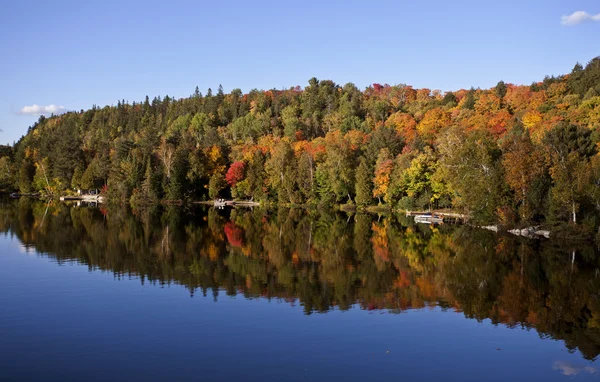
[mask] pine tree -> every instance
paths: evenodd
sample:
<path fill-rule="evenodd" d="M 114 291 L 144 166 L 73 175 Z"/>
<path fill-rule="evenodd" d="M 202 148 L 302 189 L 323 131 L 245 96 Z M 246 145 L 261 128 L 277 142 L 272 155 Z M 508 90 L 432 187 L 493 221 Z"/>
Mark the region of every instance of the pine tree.
<path fill-rule="evenodd" d="M 169 183 L 167 191 L 167 196 L 169 200 L 181 200 L 184 198 L 186 189 L 187 182 L 186 178 L 189 165 L 188 155 L 186 151 L 182 149 L 178 149 L 175 153 L 174 157 L 173 166 L 169 180 Z"/>
<path fill-rule="evenodd" d="M 507 87 L 504 81 L 499 81 L 496 86 L 495 88 L 495 92 L 498 98 L 503 99 L 507 92 Z"/>
<path fill-rule="evenodd" d="M 474 110 L 475 104 L 475 89 L 471 88 L 467 94 L 465 98 L 465 100 L 463 104 L 463 108 L 471 110 Z"/>
<path fill-rule="evenodd" d="M 29 158 L 25 158 L 22 162 L 19 170 L 18 183 L 19 188 L 22 193 L 27 193 L 31 192 L 33 188 L 32 183 L 35 172 L 35 167 L 33 161 Z"/>
<path fill-rule="evenodd" d="M 153 203 L 157 201 L 158 197 L 156 194 L 153 179 L 153 171 L 151 161 L 149 157 L 146 165 L 146 169 L 143 182 L 141 186 L 142 192 L 143 197 L 147 203 Z"/>

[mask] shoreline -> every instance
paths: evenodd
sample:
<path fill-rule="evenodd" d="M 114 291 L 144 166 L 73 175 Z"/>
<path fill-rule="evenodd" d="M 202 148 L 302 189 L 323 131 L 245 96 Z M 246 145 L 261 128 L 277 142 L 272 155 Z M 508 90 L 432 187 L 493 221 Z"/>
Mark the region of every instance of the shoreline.
<path fill-rule="evenodd" d="M 426 211 L 416 211 L 400 209 L 395 209 L 388 205 L 380 205 L 358 206 L 354 204 L 338 204 L 324 207 L 330 209 L 347 213 L 386 214 L 400 214 L 410 217 L 417 218 L 414 224 L 437 225 L 463 225 L 491 231 L 500 234 L 509 234 L 530 239 L 563 239 L 577 241 L 588 241 L 595 242 L 593 233 L 587 232 L 585 227 L 580 225 L 572 227 L 556 227 L 552 229 L 545 224 L 529 225 L 525 224 L 503 225 L 496 222 L 488 224 L 470 224 L 471 216 L 449 209 L 445 209 Z M 135 206 L 140 209 L 149 208 L 160 205 L 198 205 L 211 206 L 215 208 L 235 207 L 260 208 L 287 208 L 320 209 L 325 206 L 314 204 L 284 204 L 269 202 L 258 202 L 250 200 L 195 200 L 191 201 L 175 200 L 163 200 L 150 204 Z M 24 198 L 57 200 L 63 202 L 82 202 L 104 204 L 111 204 L 106 195 L 94 195 L 54 196 L 50 197 L 39 194 L 26 194 L 5 192 L 1 194 L 14 199 Z"/>

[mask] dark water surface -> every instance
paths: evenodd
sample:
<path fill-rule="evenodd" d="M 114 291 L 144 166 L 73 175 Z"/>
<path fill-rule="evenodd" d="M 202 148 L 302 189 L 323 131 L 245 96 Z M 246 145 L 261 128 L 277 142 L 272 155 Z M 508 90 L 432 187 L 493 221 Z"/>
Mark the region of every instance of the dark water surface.
<path fill-rule="evenodd" d="M 24 199 L 0 204 L 0 381 L 47 380 L 82 381 L 99 380 L 274 380 L 461 380 L 465 381 L 600 380 L 600 258 L 593 247 L 546 241 L 534 241 L 456 226 L 416 226 L 403 216 L 352 215 L 294 210 L 264 211 L 223 211 L 177 208 L 142 212 L 49 204 Z"/>

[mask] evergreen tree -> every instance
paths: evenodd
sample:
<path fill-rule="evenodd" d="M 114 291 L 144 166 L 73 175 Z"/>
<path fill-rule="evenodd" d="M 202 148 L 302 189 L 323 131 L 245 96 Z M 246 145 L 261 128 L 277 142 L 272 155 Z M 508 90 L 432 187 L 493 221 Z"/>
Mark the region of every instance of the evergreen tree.
<path fill-rule="evenodd" d="M 474 110 L 476 101 L 475 98 L 475 89 L 471 88 L 467 93 L 465 100 L 463 104 L 463 108 L 471 110 Z"/>
<path fill-rule="evenodd" d="M 496 86 L 495 89 L 496 96 L 502 100 L 505 96 L 507 92 L 507 87 L 504 81 L 499 81 Z"/>
<path fill-rule="evenodd" d="M 19 188 L 22 193 L 29 193 L 33 191 L 33 186 L 32 184 L 35 172 L 35 167 L 33 161 L 29 158 L 24 158 L 19 169 L 18 180 L 18 184 Z"/>

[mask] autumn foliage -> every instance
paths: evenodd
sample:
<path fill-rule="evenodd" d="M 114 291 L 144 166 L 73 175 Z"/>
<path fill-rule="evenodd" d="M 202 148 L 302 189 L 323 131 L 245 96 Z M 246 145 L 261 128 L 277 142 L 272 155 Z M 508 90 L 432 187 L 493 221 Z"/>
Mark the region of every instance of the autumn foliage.
<path fill-rule="evenodd" d="M 224 230 L 226 237 L 228 241 L 231 246 L 241 248 L 243 245 L 243 238 L 244 234 L 242 229 L 232 222 L 230 221 L 224 225 Z"/>
<path fill-rule="evenodd" d="M 225 179 L 227 183 L 231 186 L 235 186 L 239 182 L 244 179 L 245 173 L 245 168 L 246 166 L 244 162 L 240 161 L 236 161 L 230 166 L 226 174 Z"/>
<path fill-rule="evenodd" d="M 576 65 L 570 73 L 527 85 L 498 82 L 495 87 L 449 91 L 376 83 L 362 90 L 351 83 L 341 85 L 329 80 L 310 79 L 304 88 L 296 86 L 285 90 L 253 90 L 245 94 L 240 89 L 196 92 L 187 98 L 158 97 L 138 103 L 119 102 L 114 106 L 41 118 L 16 145 L 0 152 L 0 189 L 58 195 L 78 189 L 104 189 L 110 201 L 141 206 L 164 201 L 191 201 L 226 197 L 287 205 L 331 206 L 345 204 L 366 208 L 375 203 L 386 204 L 386 208 L 416 210 L 443 208 L 457 210 L 483 222 L 494 222 L 514 216 L 517 224 L 587 223 L 587 232 L 595 232 L 600 224 L 600 151 L 600 56 L 584 66 Z"/>

